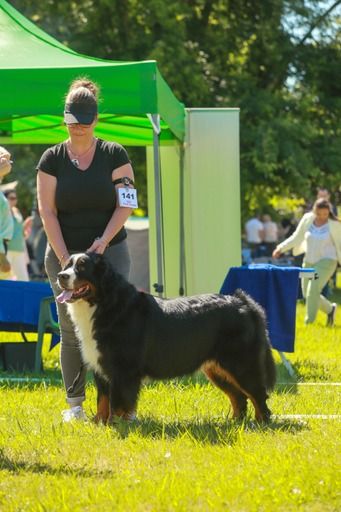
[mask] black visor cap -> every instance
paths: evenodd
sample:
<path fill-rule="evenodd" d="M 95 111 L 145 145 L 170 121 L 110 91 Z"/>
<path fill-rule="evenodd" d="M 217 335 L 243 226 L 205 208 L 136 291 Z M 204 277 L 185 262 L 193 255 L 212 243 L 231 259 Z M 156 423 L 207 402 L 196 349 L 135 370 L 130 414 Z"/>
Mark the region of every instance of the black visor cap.
<path fill-rule="evenodd" d="M 65 105 L 64 116 L 64 120 L 65 124 L 81 124 L 88 125 L 92 124 L 97 114 L 97 105 L 90 105 L 87 103 L 68 103 Z"/>

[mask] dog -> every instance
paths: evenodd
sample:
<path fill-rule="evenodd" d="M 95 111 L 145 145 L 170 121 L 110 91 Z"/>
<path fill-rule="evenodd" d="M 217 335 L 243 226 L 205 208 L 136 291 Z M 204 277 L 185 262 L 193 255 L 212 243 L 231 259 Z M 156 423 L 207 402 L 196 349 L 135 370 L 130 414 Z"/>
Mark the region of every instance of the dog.
<path fill-rule="evenodd" d="M 139 290 L 115 271 L 103 255 L 92 253 L 73 254 L 68 264 L 58 275 L 58 283 L 62 290 L 58 300 L 66 303 L 80 341 L 84 362 L 93 369 L 97 392 L 97 408 L 96 421 L 106 423 L 112 421 L 114 416 L 131 419 L 136 409 L 141 383 L 144 378 L 161 379 L 180 377 L 201 369 L 211 382 L 223 391 L 230 399 L 234 418 L 245 418 L 248 398 L 254 406 L 256 420 L 260 422 L 269 421 L 271 414 L 266 402 L 269 392 L 274 388 L 276 377 L 275 366 L 268 338 L 263 309 L 250 297 L 239 289 L 234 295 L 206 294 L 170 299 L 161 299 Z"/>

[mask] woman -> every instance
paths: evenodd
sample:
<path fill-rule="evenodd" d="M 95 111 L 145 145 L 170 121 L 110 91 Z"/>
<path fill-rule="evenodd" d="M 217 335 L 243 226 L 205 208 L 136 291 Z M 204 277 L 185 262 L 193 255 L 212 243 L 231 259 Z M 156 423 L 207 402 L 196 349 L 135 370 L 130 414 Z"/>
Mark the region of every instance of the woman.
<path fill-rule="evenodd" d="M 44 152 L 37 167 L 37 194 L 39 211 L 48 240 L 45 258 L 46 271 L 55 295 L 61 293 L 56 282 L 58 272 L 67 264 L 71 253 L 91 251 L 103 254 L 109 259 L 118 272 L 129 278 L 130 261 L 124 224 L 133 210 L 129 207 L 125 206 L 118 193 L 120 187 L 133 186 L 133 170 L 127 153 L 123 147 L 116 143 L 97 139 L 93 133 L 97 122 L 98 102 L 98 87 L 92 82 L 85 79 L 78 79 L 73 82 L 66 97 L 64 119 L 69 135 L 68 139 Z M 57 303 L 61 337 L 61 369 L 70 409 L 63 412 L 64 420 L 85 418 L 81 403 L 85 400 L 85 388 L 86 370 L 83 365 L 78 341 L 71 321 L 66 311 L 66 305 Z"/>
<path fill-rule="evenodd" d="M 303 267 L 313 267 L 318 275 L 318 279 L 302 279 L 302 289 L 303 295 L 306 300 L 306 310 L 305 323 L 308 324 L 314 322 L 319 308 L 327 315 L 327 325 L 334 325 L 337 304 L 328 302 L 328 300 L 320 293 L 335 271 L 339 261 L 341 265 L 341 223 L 333 213 L 329 202 L 325 199 L 319 199 L 314 203 L 312 211 L 305 214 L 302 218 L 293 234 L 277 246 L 273 253 L 273 258 L 279 258 L 283 252 L 293 249 L 294 256 L 305 252 L 303 263 Z"/>
<path fill-rule="evenodd" d="M 8 241 L 12 238 L 13 232 L 13 220 L 8 202 L 2 191 L 0 189 L 0 279 L 10 279 L 10 273 L 11 267 L 6 255 Z M 12 166 L 11 155 L 8 150 L 0 146 L 0 185 L 4 176 L 11 172 Z"/>
<path fill-rule="evenodd" d="M 28 255 L 24 233 L 24 224 L 22 215 L 20 211 L 17 207 L 17 195 L 14 189 L 5 190 L 5 195 L 8 201 L 11 210 L 13 221 L 13 226 L 14 226 L 12 239 L 8 243 L 8 248 L 7 257 L 10 264 L 12 277 L 20 281 L 28 281 L 29 279 L 27 266 L 28 262 Z"/>

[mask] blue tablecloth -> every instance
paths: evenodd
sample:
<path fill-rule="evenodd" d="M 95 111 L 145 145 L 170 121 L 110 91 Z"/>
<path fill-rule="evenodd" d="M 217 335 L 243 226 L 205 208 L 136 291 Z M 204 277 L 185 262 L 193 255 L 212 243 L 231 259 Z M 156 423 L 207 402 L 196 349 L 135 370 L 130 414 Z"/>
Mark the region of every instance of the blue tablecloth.
<path fill-rule="evenodd" d="M 254 264 L 240 267 L 232 267 L 228 273 L 221 288 L 220 293 L 225 294 L 233 294 L 238 287 L 243 290 L 262 306 L 266 312 L 269 335 L 272 346 L 276 349 L 283 352 L 294 352 L 295 331 L 296 319 L 296 303 L 298 294 L 299 280 L 299 273 L 305 270 L 298 267 L 283 267 L 267 264 Z"/>
<path fill-rule="evenodd" d="M 0 280 L 0 331 L 21 332 L 37 332 L 37 328 L 38 324 L 40 303 L 43 298 L 54 295 L 48 282 L 28 282 Z M 53 335 L 51 342 L 51 348 L 59 342 L 59 336 Z M 52 308 L 53 317 L 57 320 L 57 315 L 55 305 L 53 303 Z"/>

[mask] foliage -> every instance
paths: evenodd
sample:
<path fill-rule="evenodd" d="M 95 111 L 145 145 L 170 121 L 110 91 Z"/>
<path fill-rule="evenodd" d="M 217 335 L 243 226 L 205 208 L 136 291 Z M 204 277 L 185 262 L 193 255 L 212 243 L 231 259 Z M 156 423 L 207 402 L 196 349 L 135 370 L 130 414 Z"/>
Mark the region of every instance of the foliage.
<path fill-rule="evenodd" d="M 48 32 L 77 51 L 99 57 L 118 60 L 156 59 L 162 73 L 179 98 L 189 107 L 241 107 L 241 174 L 243 214 L 254 207 L 263 208 L 269 201 L 273 193 L 310 200 L 314 197 L 317 186 L 326 186 L 335 193 L 339 190 L 341 173 L 340 119 L 340 26 L 337 22 L 340 11 L 336 6 L 341 2 L 323 2 L 316 0 L 190 0 L 184 1 L 142 0 L 85 0 L 78 2 L 67 0 L 39 2 L 35 0 L 12 0 L 13 5 Z"/>

